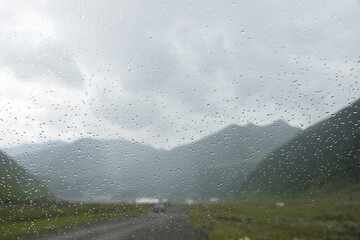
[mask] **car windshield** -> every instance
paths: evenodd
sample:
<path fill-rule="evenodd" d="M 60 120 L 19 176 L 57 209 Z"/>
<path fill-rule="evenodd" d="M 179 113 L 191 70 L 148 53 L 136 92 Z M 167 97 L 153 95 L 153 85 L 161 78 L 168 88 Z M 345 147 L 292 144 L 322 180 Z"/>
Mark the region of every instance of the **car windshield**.
<path fill-rule="evenodd" d="M 360 0 L 305 0 L 223 1 L 216 0 L 174 1 L 152 0 L 112 1 L 93 0 L 85 1 L 0 1 L 0 239 L 294 239 L 360 239 Z"/>

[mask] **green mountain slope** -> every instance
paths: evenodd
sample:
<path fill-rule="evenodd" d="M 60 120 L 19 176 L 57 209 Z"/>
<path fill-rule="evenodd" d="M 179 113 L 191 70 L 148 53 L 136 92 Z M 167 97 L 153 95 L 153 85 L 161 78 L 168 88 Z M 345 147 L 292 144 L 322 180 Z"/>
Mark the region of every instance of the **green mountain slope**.
<path fill-rule="evenodd" d="M 33 175 L 29 174 L 26 170 L 21 167 L 13 160 L 2 152 L 0 150 L 0 203 L 34 202 L 41 202 L 54 200 L 52 195 L 47 188 L 42 185 L 40 181 L 36 179 Z"/>
<path fill-rule="evenodd" d="M 305 130 L 285 144 L 267 156 L 258 166 L 242 186 L 241 191 L 256 191 L 264 193 L 289 195 L 307 190 L 316 191 L 326 191 L 337 190 L 355 184 L 360 183 L 360 100 L 357 101 L 325 120 Z"/>
<path fill-rule="evenodd" d="M 260 126 L 249 124 L 245 126 L 231 125 L 223 129 L 193 143 L 181 146 L 174 149 L 168 153 L 168 159 L 176 167 L 172 177 L 179 179 L 177 182 L 178 188 L 183 190 L 181 194 L 188 195 L 193 198 L 206 199 L 213 197 L 223 198 L 237 190 L 243 181 L 264 157 L 264 156 L 296 135 L 301 130 L 287 124 L 286 122 L 280 120 L 265 126 Z"/>

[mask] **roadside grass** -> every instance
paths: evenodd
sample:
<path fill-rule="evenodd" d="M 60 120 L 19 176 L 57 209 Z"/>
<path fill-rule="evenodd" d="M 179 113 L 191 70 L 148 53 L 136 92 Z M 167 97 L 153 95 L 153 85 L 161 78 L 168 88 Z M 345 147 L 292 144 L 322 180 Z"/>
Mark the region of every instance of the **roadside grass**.
<path fill-rule="evenodd" d="M 252 201 L 233 203 L 221 203 L 189 205 L 185 207 L 189 213 L 194 228 L 198 231 L 209 232 L 208 237 L 210 240 L 219 239 L 252 239 L 256 239 L 260 240 L 271 239 L 277 240 L 286 239 L 360 239 L 360 203 L 359 199 L 341 198 L 341 201 L 331 197 L 329 198 L 314 198 L 282 199 L 285 205 L 282 207 L 275 206 L 279 199 L 268 199 L 265 201 Z"/>
<path fill-rule="evenodd" d="M 4 239 L 13 239 L 19 237 L 30 236 L 36 234 L 54 230 L 60 228 L 64 228 L 104 220 L 116 218 L 124 218 L 143 214 L 144 212 L 151 210 L 151 205 L 118 204 L 100 204 L 62 203 L 55 204 L 31 204 L 3 205 L 0 206 L 0 236 Z"/>

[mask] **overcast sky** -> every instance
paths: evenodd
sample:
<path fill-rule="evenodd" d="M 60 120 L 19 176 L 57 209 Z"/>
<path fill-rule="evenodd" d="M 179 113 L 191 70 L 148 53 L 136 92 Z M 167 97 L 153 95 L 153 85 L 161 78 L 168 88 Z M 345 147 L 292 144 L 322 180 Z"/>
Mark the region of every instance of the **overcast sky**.
<path fill-rule="evenodd" d="M 294 126 L 305 127 L 326 117 L 360 97 L 360 0 L 296 1 L 283 0 L 273 1 L 180 1 L 176 4 L 172 1 L 72 1 L 0 1 L 0 149 L 28 142 L 45 142 L 51 140 L 73 141 L 82 137 L 113 138 L 125 138 L 159 147 L 168 148 L 197 139 L 231 124 L 245 125 L 249 122 L 262 125 L 271 123 L 281 118 Z"/>

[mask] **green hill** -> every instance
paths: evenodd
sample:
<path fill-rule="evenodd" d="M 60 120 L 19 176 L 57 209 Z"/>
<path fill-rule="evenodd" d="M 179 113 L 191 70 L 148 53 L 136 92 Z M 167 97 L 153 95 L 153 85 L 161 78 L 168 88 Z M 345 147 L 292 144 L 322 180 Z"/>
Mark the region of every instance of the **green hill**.
<path fill-rule="evenodd" d="M 335 190 L 339 190 L 360 183 L 360 99 L 333 115 L 329 118 L 303 131 L 284 145 L 268 155 L 258 166 L 254 172 L 250 175 L 240 189 L 244 192 L 256 192 L 270 194 L 278 194 L 290 196 L 294 194 L 306 191 L 319 192 L 329 192 Z"/>
<path fill-rule="evenodd" d="M 29 202 L 39 202 L 55 200 L 52 195 L 47 188 L 42 185 L 40 181 L 36 179 L 33 175 L 29 174 L 26 170 L 21 167 L 12 159 L 0 151 L 0 203 L 6 203 Z"/>
<path fill-rule="evenodd" d="M 271 124 L 263 126 L 259 126 L 251 124 L 245 126 L 231 125 L 202 139 L 192 143 L 175 148 L 168 153 L 168 159 L 175 165 L 177 170 L 172 173 L 173 179 L 178 179 L 176 184 L 184 191 L 181 193 L 187 195 L 195 199 L 207 199 L 211 197 L 223 198 L 233 193 L 237 190 L 249 173 L 253 171 L 260 161 L 269 153 L 286 142 L 300 132 L 300 129 L 289 125 L 284 120 L 279 120 Z"/>

